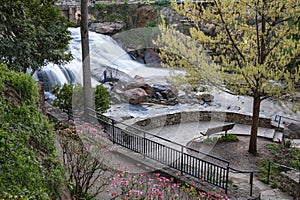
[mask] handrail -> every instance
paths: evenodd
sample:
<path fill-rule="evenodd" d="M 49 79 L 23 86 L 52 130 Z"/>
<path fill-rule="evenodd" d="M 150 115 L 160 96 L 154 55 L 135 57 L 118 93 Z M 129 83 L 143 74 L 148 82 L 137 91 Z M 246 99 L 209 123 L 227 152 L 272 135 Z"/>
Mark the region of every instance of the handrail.
<path fill-rule="evenodd" d="M 268 171 L 267 178 L 267 182 L 269 185 L 271 170 L 271 163 L 277 166 L 285 168 L 291 170 L 299 171 L 300 172 L 299 170 L 294 168 L 290 167 L 277 163 L 270 161 L 268 161 Z M 300 182 L 300 176 L 299 178 L 299 184 Z"/>
<path fill-rule="evenodd" d="M 90 108 L 87 109 L 95 114 L 94 115 L 88 114 L 92 117 L 98 120 L 102 120 L 106 124 L 112 127 L 111 132 L 113 138 L 112 139 L 113 142 L 130 149 L 141 154 L 164 164 L 166 164 L 162 160 L 146 155 L 144 147 L 139 149 L 139 146 L 133 147 L 129 145 L 125 145 L 119 141 L 120 133 L 122 134 L 122 130 L 124 130 L 125 135 L 130 133 L 130 137 L 134 137 L 133 140 L 135 142 L 142 140 L 144 146 L 146 142 L 150 142 L 149 145 L 153 144 L 164 148 L 168 150 L 172 153 L 173 152 L 177 153 L 181 153 L 181 160 L 190 159 L 198 159 L 198 166 L 201 162 L 204 167 L 204 171 L 208 169 L 207 173 L 212 173 L 208 171 L 213 169 L 218 171 L 218 167 L 222 171 L 221 174 L 217 175 L 218 177 L 223 175 L 225 179 L 225 183 L 222 184 L 219 182 L 221 179 L 216 182 L 208 180 L 205 180 L 212 184 L 225 189 L 225 193 L 227 194 L 228 190 L 229 172 L 231 171 L 234 173 L 250 173 L 250 196 L 252 196 L 253 186 L 253 174 L 261 172 L 258 170 L 240 170 L 233 168 L 229 166 L 229 161 L 210 154 L 205 153 L 190 147 L 185 146 L 170 140 L 153 134 L 145 131 L 136 127 L 131 126 L 106 116 Z M 184 153 L 183 151 L 184 147 L 187 150 L 191 150 L 206 156 L 217 160 L 226 163 L 226 166 L 222 166 L 200 158 L 195 157 L 189 154 Z M 199 179 L 199 175 L 191 173 L 196 169 L 194 163 L 195 160 L 193 160 L 193 166 L 187 167 L 184 166 L 183 161 L 181 161 L 181 166 L 175 165 L 167 165 L 182 172 L 180 173 L 185 173 L 195 177 Z M 151 136 L 178 146 L 182 150 L 177 150 L 157 142 L 151 140 L 144 136 L 149 135 Z M 123 125 L 132 129 L 136 130 L 136 131 L 129 131 L 121 128 L 117 126 L 118 124 Z M 138 131 L 144 134 L 143 135 L 135 133 Z M 211 165 L 210 168 L 206 168 L 206 165 Z M 104 117 L 104 119 L 99 118 L 98 116 Z M 140 143 L 134 143 L 137 145 Z M 203 175 L 205 176 L 206 171 Z M 188 168 L 188 170 L 185 169 Z"/>
<path fill-rule="evenodd" d="M 186 146 L 173 141 L 159 136 L 153 134 L 146 131 L 133 126 L 128 125 L 122 122 L 120 122 L 116 120 L 111 118 L 113 120 L 118 124 L 121 124 L 130 128 L 132 128 L 136 130 L 151 136 L 162 140 L 170 143 L 173 144 L 177 145 L 177 146 L 185 148 L 185 149 L 195 151 L 195 152 L 200 154 L 205 155 L 211 158 L 216 159 L 223 162 L 228 163 L 229 163 L 229 161 L 218 157 L 213 155 L 202 152 L 193 148 L 189 147 Z M 90 108 L 87 108 L 91 111 L 95 112 L 97 114 L 103 115 L 102 114 Z M 91 116 L 94 117 L 96 116 Z"/>
<path fill-rule="evenodd" d="M 282 119 L 287 119 L 292 121 L 299 122 L 300 124 L 300 120 L 291 118 L 289 117 L 284 116 L 280 115 L 277 115 L 276 113 L 274 121 L 277 122 L 278 122 L 277 127 L 280 127 L 281 122 L 282 124 Z"/>
<path fill-rule="evenodd" d="M 231 169 L 233 173 L 250 173 L 250 178 L 249 182 L 250 186 L 250 196 L 252 196 L 253 192 L 253 183 L 254 173 L 259 173 L 262 171 L 258 170 L 241 170 L 230 167 L 229 166 L 230 171 Z"/>

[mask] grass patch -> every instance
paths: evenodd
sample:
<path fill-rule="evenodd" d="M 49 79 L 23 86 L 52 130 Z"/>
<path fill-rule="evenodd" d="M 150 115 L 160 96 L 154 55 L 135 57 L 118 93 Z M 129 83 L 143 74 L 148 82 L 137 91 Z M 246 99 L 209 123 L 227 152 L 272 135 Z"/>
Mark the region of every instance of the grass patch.
<path fill-rule="evenodd" d="M 270 152 L 274 155 L 272 162 L 282 165 L 286 167 L 279 166 L 272 163 L 270 163 L 270 171 L 269 184 L 270 184 L 272 188 L 280 188 L 280 181 L 281 177 L 280 172 L 284 171 L 288 171 L 289 169 L 285 167 L 293 168 L 297 170 L 300 170 L 300 150 L 295 148 L 290 145 L 292 144 L 288 141 L 280 144 L 267 144 L 265 145 L 265 149 Z M 269 182 L 268 181 L 268 178 L 269 160 L 265 159 L 261 160 L 259 165 L 259 169 L 261 172 L 258 177 L 259 180 L 265 183 Z"/>
<path fill-rule="evenodd" d="M 222 135 L 220 139 L 219 137 L 219 142 L 238 142 L 239 140 L 237 136 L 233 134 L 224 134 L 226 135 Z"/>
<path fill-rule="evenodd" d="M 238 142 L 239 140 L 236 135 L 230 134 L 225 134 L 227 135 L 223 135 L 220 137 L 209 137 L 203 140 L 203 143 L 209 145 L 218 143 L 229 142 Z"/>

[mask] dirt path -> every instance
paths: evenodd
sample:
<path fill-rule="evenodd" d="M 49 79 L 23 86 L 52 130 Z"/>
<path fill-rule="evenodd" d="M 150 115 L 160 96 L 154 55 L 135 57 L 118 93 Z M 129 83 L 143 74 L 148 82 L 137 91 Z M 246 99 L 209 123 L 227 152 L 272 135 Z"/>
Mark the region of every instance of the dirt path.
<path fill-rule="evenodd" d="M 257 141 L 258 154 L 257 156 L 251 155 L 253 154 L 248 153 L 249 142 L 250 138 L 249 136 L 238 136 L 239 141 L 237 142 L 226 142 L 214 144 L 214 147 L 210 150 L 209 154 L 214 155 L 216 156 L 224 159 L 230 161 L 230 166 L 237 169 L 248 170 L 253 169 L 257 169 L 257 165 L 260 161 L 262 159 L 267 159 L 272 157 L 271 153 L 265 149 L 265 145 L 268 144 L 273 143 L 273 142 L 267 139 L 263 138 L 258 138 Z M 197 150 L 199 150 L 203 149 L 203 143 L 192 142 L 190 146 L 191 147 Z M 193 154 L 193 152 L 190 153 Z"/>

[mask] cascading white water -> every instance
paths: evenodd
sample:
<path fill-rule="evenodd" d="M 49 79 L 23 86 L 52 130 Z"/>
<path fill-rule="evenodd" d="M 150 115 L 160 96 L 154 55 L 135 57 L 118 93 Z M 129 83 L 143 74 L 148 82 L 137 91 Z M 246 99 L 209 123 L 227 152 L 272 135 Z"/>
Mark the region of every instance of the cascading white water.
<path fill-rule="evenodd" d="M 90 49 L 91 69 L 92 77 L 94 78 L 92 82 L 93 85 L 99 84 L 99 81 L 105 69 L 109 68 L 114 69 L 119 73 L 123 72 L 123 75 L 128 75 L 132 77 L 136 75 L 143 76 L 148 83 L 160 83 L 164 82 L 164 77 L 169 75 L 168 70 L 159 68 L 152 68 L 144 65 L 133 60 L 130 55 L 120 47 L 118 43 L 109 36 L 107 36 L 93 32 L 89 32 Z M 69 46 L 69 50 L 75 58 L 71 62 L 63 66 L 59 66 L 51 64 L 44 67 L 33 75 L 36 80 L 44 80 L 45 90 L 49 92 L 54 85 L 58 84 L 60 85 L 71 82 L 76 83 L 82 83 L 81 43 L 80 28 L 70 28 L 72 36 Z M 206 109 L 213 109 L 213 107 L 219 110 L 228 110 L 228 108 L 238 107 L 240 112 L 251 114 L 252 104 L 252 100 L 250 97 L 236 96 L 230 95 L 221 91 L 211 91 L 215 97 L 214 101 L 216 106 L 209 106 L 206 104 L 202 106 L 197 105 L 197 108 Z M 270 103 L 269 101 L 263 101 L 261 107 L 261 115 L 270 116 L 274 116 L 274 114 L 282 113 L 282 108 L 274 107 L 274 103 Z M 196 105 L 179 105 L 177 106 L 171 106 L 169 109 L 173 110 L 188 109 L 185 107 L 190 106 L 193 110 Z M 161 113 L 161 108 L 156 111 Z M 117 110 L 121 110 L 119 106 Z"/>
<path fill-rule="evenodd" d="M 102 76 L 105 69 L 109 68 L 114 70 L 114 76 L 118 76 L 121 72 L 125 76 L 127 75 L 131 77 L 138 75 L 143 76 L 147 81 L 147 76 L 160 82 L 165 79 L 162 78 L 168 75 L 168 71 L 164 69 L 145 67 L 145 65 L 135 61 L 127 52 L 123 50 L 117 42 L 111 37 L 93 32 L 89 32 L 90 54 L 91 68 L 91 72 L 93 79 L 92 84 L 95 86 Z M 82 83 L 81 41 L 80 28 L 68 28 L 71 32 L 72 38 L 69 45 L 69 50 L 72 54 L 74 58 L 71 62 L 65 65 L 61 66 L 50 64 L 44 67 L 34 74 L 35 79 L 42 81 L 44 81 L 45 89 L 46 91 L 50 91 L 53 86 L 57 84 L 61 85 L 65 83 Z"/>
<path fill-rule="evenodd" d="M 134 61 L 111 37 L 91 32 L 89 33 L 90 43 L 90 52 L 91 66 L 92 76 L 99 78 L 102 74 L 104 70 L 108 67 L 114 68 L 123 72 L 127 74 L 133 75 L 129 73 L 135 71 L 135 68 L 143 67 L 143 65 Z M 69 45 L 69 50 L 72 54 L 74 58 L 71 62 L 62 66 L 58 66 L 53 64 L 50 64 L 35 72 L 33 77 L 37 80 L 43 81 L 45 86 L 45 91 L 51 91 L 51 90 L 55 84 L 63 85 L 65 83 L 82 83 L 81 43 L 80 32 L 80 28 L 70 28 L 72 35 L 72 39 Z M 93 85 L 97 84 L 94 79 Z"/>

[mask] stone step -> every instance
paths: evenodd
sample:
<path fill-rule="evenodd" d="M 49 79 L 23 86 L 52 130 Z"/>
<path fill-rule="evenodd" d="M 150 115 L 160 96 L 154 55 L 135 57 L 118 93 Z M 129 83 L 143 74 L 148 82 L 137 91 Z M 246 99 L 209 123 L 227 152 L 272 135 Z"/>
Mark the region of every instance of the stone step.
<path fill-rule="evenodd" d="M 275 131 L 273 138 L 273 141 L 276 142 L 281 142 L 283 137 L 283 133 L 280 131 Z"/>
<path fill-rule="evenodd" d="M 271 121 L 271 125 L 275 127 L 278 127 L 278 128 L 284 129 L 285 128 L 285 125 L 282 122 L 280 124 L 278 124 L 278 121 Z M 278 126 L 279 125 L 279 126 Z"/>
<path fill-rule="evenodd" d="M 258 132 L 258 136 L 261 137 L 271 139 L 273 139 L 275 134 L 276 130 L 274 129 L 260 128 L 259 126 Z"/>
<path fill-rule="evenodd" d="M 293 139 L 292 144 L 293 147 L 300 149 L 300 139 Z"/>

